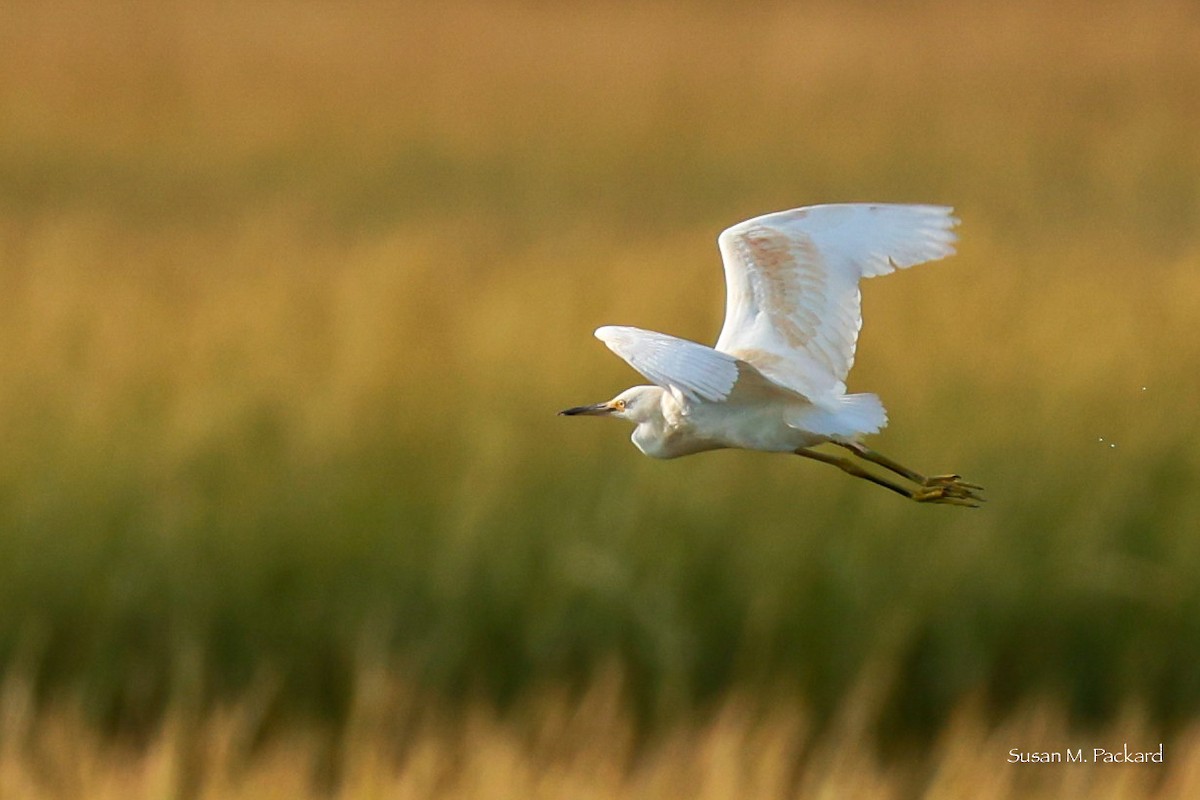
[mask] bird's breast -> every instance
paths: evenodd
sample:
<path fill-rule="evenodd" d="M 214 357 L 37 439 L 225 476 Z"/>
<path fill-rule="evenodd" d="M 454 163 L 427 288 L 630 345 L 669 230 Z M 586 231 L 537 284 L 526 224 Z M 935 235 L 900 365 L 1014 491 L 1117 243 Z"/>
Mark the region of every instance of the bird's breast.
<path fill-rule="evenodd" d="M 642 423 L 636 427 L 631 438 L 636 447 L 647 456 L 662 459 L 669 459 L 729 446 L 703 436 L 685 425 L 654 425 L 650 423 Z"/>

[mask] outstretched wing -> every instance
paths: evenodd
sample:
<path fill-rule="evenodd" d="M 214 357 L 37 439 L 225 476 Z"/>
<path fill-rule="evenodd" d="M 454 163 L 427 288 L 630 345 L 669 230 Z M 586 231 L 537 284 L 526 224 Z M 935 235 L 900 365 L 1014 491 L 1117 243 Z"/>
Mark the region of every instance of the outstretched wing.
<path fill-rule="evenodd" d="M 732 391 L 739 374 L 738 359 L 734 356 L 691 341 L 633 327 L 617 326 L 605 326 L 595 330 L 595 336 L 650 381 L 681 398 L 694 402 L 700 399 L 715 402 L 725 400 Z"/>
<path fill-rule="evenodd" d="M 958 220 L 951 216 L 952 208 L 926 205 L 836 204 L 800 208 L 756 217 L 726 229 L 718 238 L 727 284 L 726 318 L 715 349 L 754 364 L 765 376 L 815 401 L 824 401 L 845 393 L 845 378 L 853 363 L 861 319 L 859 281 L 953 254 L 954 228 Z"/>

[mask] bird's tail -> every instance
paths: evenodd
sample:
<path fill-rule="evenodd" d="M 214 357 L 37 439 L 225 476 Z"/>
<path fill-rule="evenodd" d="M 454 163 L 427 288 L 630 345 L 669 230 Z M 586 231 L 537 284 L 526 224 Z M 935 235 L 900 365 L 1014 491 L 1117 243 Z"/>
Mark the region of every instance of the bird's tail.
<path fill-rule="evenodd" d="M 887 425 L 887 414 L 878 396 L 873 393 L 848 394 L 840 397 L 836 408 L 812 406 L 807 406 L 801 415 L 787 421 L 795 427 L 821 435 L 850 437 L 859 435 L 876 433 Z"/>
<path fill-rule="evenodd" d="M 848 394 L 840 398 L 841 407 L 838 414 L 839 419 L 851 430 L 841 435 L 862 434 L 871 434 L 877 432 L 887 425 L 888 420 L 886 411 L 879 397 L 871 393 Z"/>

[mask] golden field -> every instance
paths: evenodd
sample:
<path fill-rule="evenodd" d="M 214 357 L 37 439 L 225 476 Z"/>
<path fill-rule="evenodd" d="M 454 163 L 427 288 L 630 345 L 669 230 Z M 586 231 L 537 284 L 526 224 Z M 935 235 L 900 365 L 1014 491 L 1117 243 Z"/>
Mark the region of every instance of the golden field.
<path fill-rule="evenodd" d="M 1200 14 L 1187 2 L 810 4 L 500 3 L 137 2 L 10 3 L 0 8 L 0 299 L 0 796 L 42 796 L 1185 797 L 1195 793 L 1200 692 L 1200 462 L 1196 398 L 1200 393 Z M 865 325 L 850 389 L 880 393 L 893 421 L 873 446 L 924 471 L 956 471 L 988 487 L 985 509 L 924 508 L 801 459 L 725 452 L 660 464 L 639 456 L 616 425 L 555 418 L 557 409 L 607 398 L 638 379 L 589 335 L 598 324 L 632 324 L 710 342 L 718 330 L 724 292 L 714 238 L 725 225 L 771 209 L 844 200 L 952 203 L 962 221 L 957 257 L 864 285 Z M 1113 741 L 1165 742 L 1166 765 L 1007 765 L 1008 749 L 1051 750 Z"/>
<path fill-rule="evenodd" d="M 770 707 L 736 694 L 704 718 L 673 728 L 648 742 L 640 742 L 611 681 L 601 680 L 584 696 L 568 703 L 561 696 L 543 695 L 502 720 L 479 706 L 448 718 L 401 692 L 391 692 L 373 676 L 341 736 L 331 737 L 327 730 L 293 729 L 263 745 L 253 746 L 261 707 L 254 704 L 220 709 L 198 720 L 174 715 L 154 738 L 138 747 L 100 740 L 72 715 L 46 714 L 0 757 L 0 793 L 30 799 L 70 797 L 119 798 L 409 798 L 758 798 L 859 797 L 874 800 L 915 797 L 930 798 L 1191 798 L 1200 788 L 1200 746 L 1195 728 L 1164 745 L 1164 764 L 1091 763 L 1094 746 L 1117 749 L 1131 735 L 1157 748 L 1143 722 L 1127 715 L 1113 728 L 1086 736 L 1071 733 L 1049 706 L 1022 708 L 1001 725 L 982 724 L 977 709 L 962 708 L 916 758 L 883 761 L 867 740 L 862 709 L 854 699 L 832 732 L 815 737 L 801 708 L 792 702 Z M 1089 763 L 1007 763 L 1013 743 L 1023 740 L 1080 752 Z"/>

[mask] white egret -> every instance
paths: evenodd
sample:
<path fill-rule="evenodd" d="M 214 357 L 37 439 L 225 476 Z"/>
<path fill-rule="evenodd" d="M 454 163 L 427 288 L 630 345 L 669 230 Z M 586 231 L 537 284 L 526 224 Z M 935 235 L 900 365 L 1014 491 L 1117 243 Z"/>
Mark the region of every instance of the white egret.
<path fill-rule="evenodd" d="M 844 380 L 853 363 L 861 319 L 859 281 L 951 255 L 955 238 L 952 208 L 926 205 L 832 204 L 800 208 L 758 216 L 728 228 L 718 238 L 726 279 L 725 323 L 714 348 L 660 333 L 630 327 L 603 326 L 594 335 L 655 385 L 631 387 L 607 402 L 563 410 L 562 415 L 604 415 L 635 423 L 632 441 L 647 456 L 666 459 L 714 449 L 730 448 L 793 453 L 835 466 L 854 477 L 866 479 L 915 501 L 978 506 L 981 488 L 954 475 L 924 476 L 862 445 L 861 437 L 880 431 L 888 422 L 884 407 L 876 394 L 847 394 Z M 851 458 L 811 449 L 826 442 L 837 445 L 904 478 L 911 486 L 876 475 Z"/>

